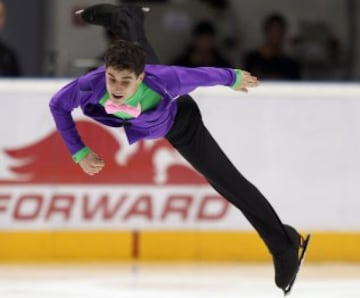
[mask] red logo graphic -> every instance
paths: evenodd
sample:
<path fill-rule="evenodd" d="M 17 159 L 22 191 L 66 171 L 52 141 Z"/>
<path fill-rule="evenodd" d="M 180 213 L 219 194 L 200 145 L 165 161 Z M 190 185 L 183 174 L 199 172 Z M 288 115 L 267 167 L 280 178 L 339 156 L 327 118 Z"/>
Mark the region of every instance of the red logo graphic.
<path fill-rule="evenodd" d="M 22 184 L 26 183 L 37 184 L 108 184 L 165 184 L 169 185 L 188 184 L 207 184 L 204 178 L 183 162 L 178 154 L 165 139 L 157 141 L 150 147 L 146 146 L 144 142 L 139 142 L 136 152 L 127 159 L 126 164 L 122 165 L 116 162 L 116 154 L 127 146 L 122 144 L 104 127 L 89 121 L 77 121 L 77 128 L 85 144 L 104 159 L 106 166 L 100 174 L 93 176 L 86 175 L 79 166 L 74 163 L 60 135 L 55 131 L 40 141 L 24 148 L 11 149 L 5 150 L 5 154 L 15 161 L 17 165 L 7 169 L 20 178 L 13 180 L 0 180 L 0 184 Z"/>

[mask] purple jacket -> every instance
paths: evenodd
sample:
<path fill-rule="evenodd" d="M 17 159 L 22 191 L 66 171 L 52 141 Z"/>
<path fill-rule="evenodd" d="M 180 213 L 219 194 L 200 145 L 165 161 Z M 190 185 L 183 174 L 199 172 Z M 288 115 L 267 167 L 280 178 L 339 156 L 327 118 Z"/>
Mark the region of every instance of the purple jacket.
<path fill-rule="evenodd" d="M 189 68 L 173 66 L 153 65 L 146 65 L 144 83 L 150 88 L 162 96 L 162 100 L 155 109 L 142 113 L 139 117 L 129 120 L 123 120 L 113 115 L 107 114 L 102 105 L 98 103 L 106 91 L 105 74 L 105 67 L 103 66 L 71 82 L 55 94 L 50 102 L 50 108 L 58 130 L 62 136 L 71 154 L 74 154 L 85 147 L 76 129 L 74 121 L 71 115 L 72 110 L 80 106 L 84 114 L 105 125 L 115 127 L 124 127 L 129 143 L 131 144 L 141 139 L 152 139 L 164 137 L 170 129 L 173 123 L 177 108 L 175 99 L 180 96 L 187 94 L 198 87 L 220 85 L 231 86 L 237 81 L 237 73 L 234 69 L 205 67 L 197 68 Z"/>

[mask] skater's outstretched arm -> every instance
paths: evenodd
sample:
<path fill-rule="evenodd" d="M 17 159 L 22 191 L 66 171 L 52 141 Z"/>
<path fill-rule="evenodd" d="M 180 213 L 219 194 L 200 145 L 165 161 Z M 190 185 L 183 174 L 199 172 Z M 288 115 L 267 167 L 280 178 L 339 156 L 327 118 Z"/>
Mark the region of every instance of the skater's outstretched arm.
<path fill-rule="evenodd" d="M 248 92 L 248 88 L 257 87 L 259 83 L 258 79 L 246 71 L 238 69 L 207 67 L 190 68 L 177 66 L 169 66 L 167 67 L 160 65 L 151 67 L 155 70 L 165 83 L 171 96 L 175 98 L 182 95 L 185 95 L 193 91 L 198 87 L 207 87 L 219 85 L 227 86 L 237 91 Z"/>
<path fill-rule="evenodd" d="M 241 70 L 240 77 L 238 82 L 234 84 L 233 88 L 234 90 L 243 92 L 247 93 L 249 88 L 257 87 L 259 84 L 259 82 L 257 78 L 247 71 L 243 70 Z"/>

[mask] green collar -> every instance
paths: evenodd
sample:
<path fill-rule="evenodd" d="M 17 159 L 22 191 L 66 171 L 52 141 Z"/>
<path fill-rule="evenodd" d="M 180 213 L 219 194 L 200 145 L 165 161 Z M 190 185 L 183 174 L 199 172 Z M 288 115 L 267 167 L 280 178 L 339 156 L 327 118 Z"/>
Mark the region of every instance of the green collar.
<path fill-rule="evenodd" d="M 145 112 L 155 108 L 161 100 L 160 94 L 149 88 L 146 84 L 142 82 L 139 86 L 134 95 L 125 101 L 125 104 L 130 105 L 128 106 L 137 107 L 140 103 L 141 107 L 141 112 Z M 118 112 L 112 115 L 124 119 L 132 119 L 132 116 L 124 112 Z M 106 103 L 110 97 L 107 91 L 99 101 L 99 102 L 104 107 Z"/>
<path fill-rule="evenodd" d="M 145 84 L 142 82 L 138 87 L 134 95 L 129 98 L 125 101 L 125 104 L 133 107 L 137 107 L 143 97 L 144 94 L 147 88 Z M 110 97 L 108 92 L 106 90 L 106 92 L 103 97 L 99 101 L 101 105 L 105 105 L 105 104 Z"/>
<path fill-rule="evenodd" d="M 146 89 L 146 85 L 142 82 L 138 87 L 137 90 L 134 95 L 129 98 L 125 101 L 125 105 L 126 104 L 130 106 L 137 107 L 143 97 L 144 93 Z"/>

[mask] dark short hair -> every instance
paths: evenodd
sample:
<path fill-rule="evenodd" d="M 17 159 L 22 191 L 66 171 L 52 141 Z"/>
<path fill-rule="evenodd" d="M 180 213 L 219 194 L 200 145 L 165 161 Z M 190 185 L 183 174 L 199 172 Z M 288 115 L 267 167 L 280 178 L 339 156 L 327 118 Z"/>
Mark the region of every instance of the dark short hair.
<path fill-rule="evenodd" d="M 264 32 L 267 32 L 273 24 L 278 24 L 282 27 L 285 32 L 287 28 L 287 22 L 284 16 L 279 13 L 272 13 L 266 17 L 263 23 L 263 28 Z"/>
<path fill-rule="evenodd" d="M 144 71 L 145 63 L 145 53 L 142 47 L 137 43 L 121 40 L 115 40 L 108 49 L 105 54 L 105 67 L 112 67 L 118 70 L 129 70 L 133 72 L 138 76 Z"/>

